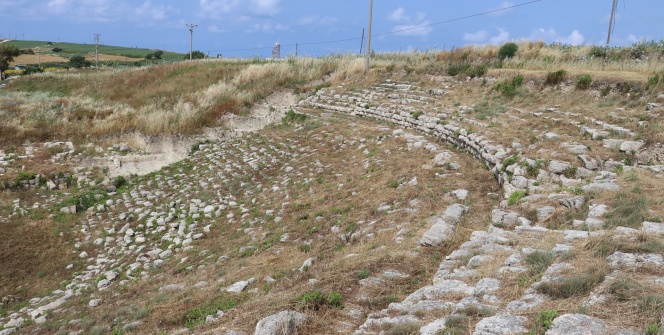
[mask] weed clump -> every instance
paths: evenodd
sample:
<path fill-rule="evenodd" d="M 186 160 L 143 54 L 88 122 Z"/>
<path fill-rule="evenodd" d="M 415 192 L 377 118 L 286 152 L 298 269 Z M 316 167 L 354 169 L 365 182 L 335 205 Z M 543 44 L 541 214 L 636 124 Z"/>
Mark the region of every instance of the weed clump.
<path fill-rule="evenodd" d="M 554 309 L 550 310 L 546 310 L 539 313 L 533 325 L 532 330 L 527 334 L 532 335 L 541 335 L 545 334 L 548 329 L 553 325 L 553 320 L 558 317 L 558 310 Z"/>
<path fill-rule="evenodd" d="M 293 123 L 301 123 L 307 120 L 308 119 L 308 115 L 295 112 L 294 110 L 290 109 L 285 115 L 282 119 L 282 122 L 286 124 Z"/>
<path fill-rule="evenodd" d="M 555 256 L 549 252 L 539 251 L 535 251 L 525 256 L 524 260 L 526 265 L 528 268 L 528 274 L 532 277 L 538 277 L 542 275 L 546 270 L 553 262 L 555 260 Z"/>
<path fill-rule="evenodd" d="M 326 295 L 319 291 L 310 291 L 304 293 L 296 299 L 301 308 L 307 310 L 312 310 L 317 311 L 324 308 L 329 307 L 343 309 L 343 296 L 339 293 L 335 291 L 331 291 Z"/>
<path fill-rule="evenodd" d="M 559 84 L 563 82 L 563 81 L 566 77 L 568 71 L 562 70 L 562 69 L 557 71 L 548 73 L 546 79 L 546 85 L 554 86 Z"/>
<path fill-rule="evenodd" d="M 505 80 L 495 84 L 493 89 L 499 92 L 504 96 L 509 98 L 513 98 L 517 93 L 517 88 L 523 84 L 524 77 L 521 75 L 516 75 L 510 80 Z"/>
<path fill-rule="evenodd" d="M 590 88 L 592 81 L 591 76 L 588 74 L 581 74 L 577 79 L 576 84 L 576 88 L 580 90 L 586 90 Z"/>
<path fill-rule="evenodd" d="M 606 274 L 606 269 L 596 266 L 589 269 L 587 273 L 577 274 L 559 281 L 544 282 L 537 286 L 536 290 L 541 293 L 549 296 L 555 299 L 564 299 L 576 296 L 580 296 L 588 294 L 594 287 L 603 281 Z"/>

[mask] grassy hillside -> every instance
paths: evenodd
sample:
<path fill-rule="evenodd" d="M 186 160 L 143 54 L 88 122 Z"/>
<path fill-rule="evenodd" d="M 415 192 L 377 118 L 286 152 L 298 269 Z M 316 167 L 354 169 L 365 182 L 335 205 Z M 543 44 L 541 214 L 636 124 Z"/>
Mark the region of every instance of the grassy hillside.
<path fill-rule="evenodd" d="M 86 55 L 95 53 L 95 44 L 83 44 L 60 42 L 38 41 L 31 41 L 13 40 L 5 43 L 13 44 L 22 49 L 31 49 L 40 48 L 45 54 L 50 54 L 70 56 L 76 54 L 81 54 Z M 157 50 L 140 48 L 134 48 L 117 46 L 99 45 L 99 53 L 103 54 L 121 56 L 125 56 L 129 58 L 143 58 L 147 55 L 155 52 Z M 167 51 L 165 51 L 161 58 L 168 61 L 178 61 L 182 60 L 183 54 Z M 52 51 L 55 48 L 63 49 L 57 53 Z"/>
<path fill-rule="evenodd" d="M 560 333 L 583 332 L 592 323 L 606 333 L 657 334 L 662 330 L 664 255 L 664 55 L 659 44 L 643 44 L 608 50 L 523 42 L 513 56 L 501 60 L 498 46 L 468 47 L 442 52 L 375 55 L 370 72 L 364 74 L 364 60 L 354 57 L 302 58 L 273 62 L 254 60 L 206 60 L 130 69 L 30 75 L 13 80 L 0 90 L 0 224 L 8 232 L 0 242 L 0 259 L 9 260 L 0 269 L 0 327 L 14 328 L 19 316 L 26 319 L 19 331 L 36 334 L 252 334 L 260 319 L 288 309 L 309 317 L 294 334 L 469 334 L 510 324 L 514 333 L 545 334 L 551 327 Z M 164 155 L 176 155 L 176 144 L 186 144 L 184 158 L 147 174 L 117 176 L 113 173 Z M 261 130 L 245 133 L 268 114 L 280 121 Z M 301 102 L 285 107 L 275 96 L 293 92 Z"/>

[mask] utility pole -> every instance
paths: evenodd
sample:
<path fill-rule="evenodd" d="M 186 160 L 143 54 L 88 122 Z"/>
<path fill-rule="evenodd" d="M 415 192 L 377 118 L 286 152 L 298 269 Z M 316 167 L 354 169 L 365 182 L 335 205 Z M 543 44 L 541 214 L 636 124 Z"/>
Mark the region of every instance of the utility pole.
<path fill-rule="evenodd" d="M 95 66 L 97 70 L 98 71 L 99 71 L 98 64 L 98 54 L 99 40 L 99 36 L 100 38 L 101 34 L 94 34 L 95 40 Z"/>
<path fill-rule="evenodd" d="M 614 28 L 615 24 L 615 13 L 617 5 L 618 0 L 613 0 L 613 3 L 611 15 L 609 25 L 609 30 L 608 30 L 606 46 L 608 52 L 608 50 L 609 46 L 612 32 Z"/>
<path fill-rule="evenodd" d="M 359 54 L 360 56 L 362 53 L 364 44 L 365 30 L 366 29 L 363 29 L 362 34 L 361 40 L 361 44 Z"/>
<path fill-rule="evenodd" d="M 38 62 L 38 68 L 42 67 L 41 66 L 40 60 L 41 48 L 37 48 Z"/>
<path fill-rule="evenodd" d="M 298 43 L 296 43 L 295 54 L 295 58 L 298 58 L 298 47 L 299 47 Z"/>
<path fill-rule="evenodd" d="M 372 16 L 373 4 L 373 0 L 370 0 L 369 20 L 368 31 L 368 41 L 366 50 L 365 69 L 365 73 L 369 72 L 370 64 L 371 41 L 372 29 Z"/>
<path fill-rule="evenodd" d="M 186 24 L 190 31 L 190 60 L 194 59 L 193 58 L 193 29 L 198 26 L 196 25 L 190 24 Z"/>

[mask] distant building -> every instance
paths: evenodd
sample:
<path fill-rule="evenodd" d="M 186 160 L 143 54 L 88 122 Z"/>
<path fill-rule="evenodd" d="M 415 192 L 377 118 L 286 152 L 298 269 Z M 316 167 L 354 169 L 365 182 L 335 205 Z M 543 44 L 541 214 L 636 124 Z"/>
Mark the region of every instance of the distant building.
<path fill-rule="evenodd" d="M 273 48 L 272 51 L 272 59 L 280 59 L 280 51 L 281 47 L 278 41 Z"/>

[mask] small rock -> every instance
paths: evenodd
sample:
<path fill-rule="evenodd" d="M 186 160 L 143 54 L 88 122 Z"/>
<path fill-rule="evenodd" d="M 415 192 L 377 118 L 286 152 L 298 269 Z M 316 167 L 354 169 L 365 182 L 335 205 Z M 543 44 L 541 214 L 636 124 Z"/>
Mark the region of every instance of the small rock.
<path fill-rule="evenodd" d="M 294 333 L 296 329 L 308 320 L 308 317 L 304 314 L 294 311 L 282 311 L 278 313 L 262 319 L 257 323 L 254 335 L 290 335 Z"/>
<path fill-rule="evenodd" d="M 607 324 L 602 320 L 583 314 L 565 314 L 553 320 L 553 326 L 544 334 L 549 335 L 602 335 L 607 334 L 608 330 Z"/>

